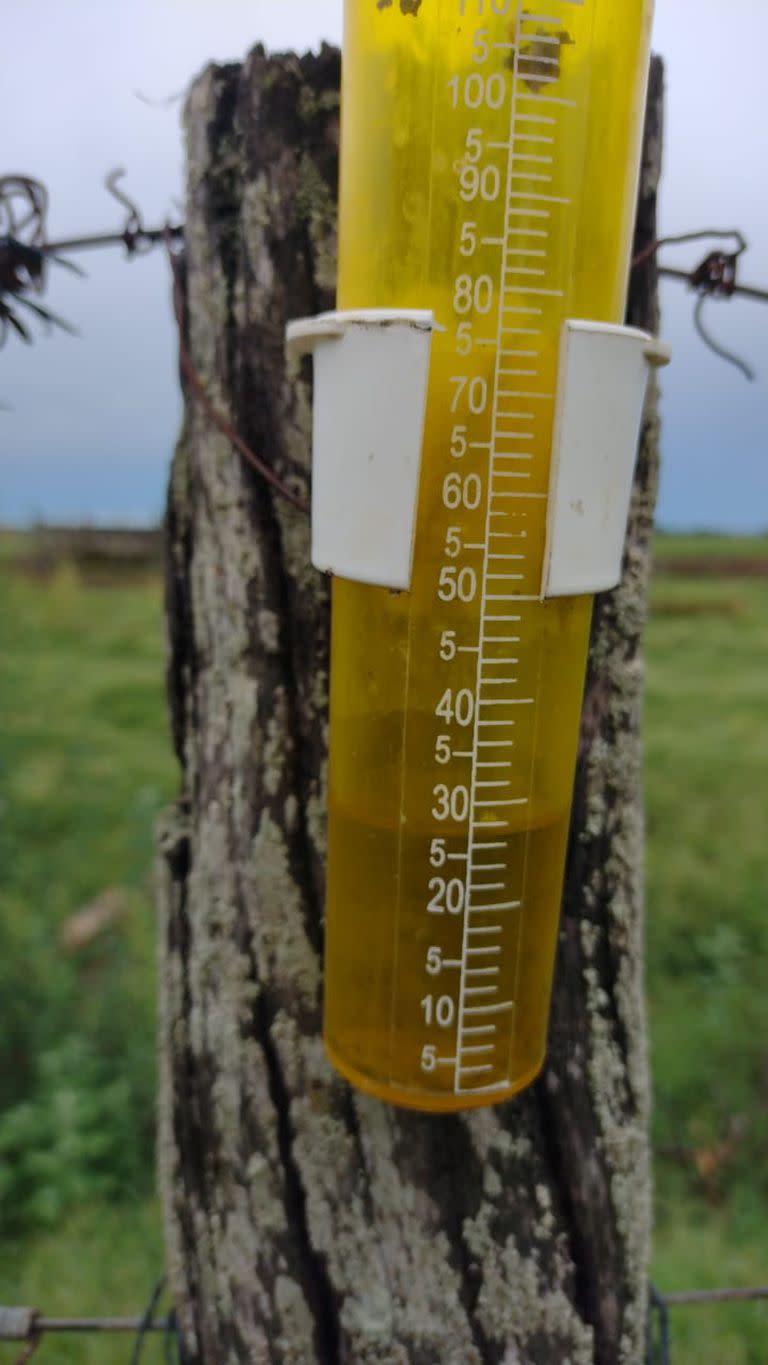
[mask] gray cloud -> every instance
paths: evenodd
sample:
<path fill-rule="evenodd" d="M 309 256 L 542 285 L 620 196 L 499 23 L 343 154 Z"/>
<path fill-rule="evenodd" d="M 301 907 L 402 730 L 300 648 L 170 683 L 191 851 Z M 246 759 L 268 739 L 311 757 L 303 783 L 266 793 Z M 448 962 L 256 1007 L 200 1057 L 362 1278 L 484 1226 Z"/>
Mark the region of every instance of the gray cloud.
<path fill-rule="evenodd" d="M 4 69 L 0 95 L 3 170 L 24 170 L 45 180 L 51 192 L 51 231 L 55 236 L 120 225 L 120 212 L 101 188 L 105 172 L 118 163 L 129 167 L 128 183 L 150 220 L 163 221 L 183 191 L 179 106 L 149 107 L 134 92 L 160 98 L 184 88 L 209 59 L 238 59 L 258 40 L 272 47 L 315 47 L 321 38 L 340 40 L 342 0 L 67 0 L 40 0 L 35 6 L 16 5 L 4 21 Z M 53 276 L 50 305 L 79 326 L 81 338 L 43 338 L 29 351 L 12 341 L 0 355 L 0 399 L 14 409 L 0 415 L 0 520 L 83 518 L 141 520 L 159 515 L 179 411 L 168 275 L 162 253 L 126 264 L 118 251 L 83 256 L 88 281 Z M 667 60 L 669 102 L 663 225 L 666 231 L 733 222 L 742 226 L 755 243 L 745 273 L 768 283 L 768 206 L 761 181 L 768 158 L 768 123 L 758 115 L 768 40 L 768 13 L 759 0 L 667 0 L 659 5 L 655 43 Z M 690 301 L 678 285 L 665 289 L 664 333 L 675 345 L 675 364 L 664 376 L 665 458 L 661 518 L 677 525 L 719 524 L 747 528 L 768 524 L 765 436 L 768 414 L 768 310 L 749 304 L 710 305 L 711 323 L 723 340 L 752 357 L 761 375 L 752 387 L 705 352 L 690 326 Z M 680 262 L 695 260 L 696 249 L 679 253 Z"/>

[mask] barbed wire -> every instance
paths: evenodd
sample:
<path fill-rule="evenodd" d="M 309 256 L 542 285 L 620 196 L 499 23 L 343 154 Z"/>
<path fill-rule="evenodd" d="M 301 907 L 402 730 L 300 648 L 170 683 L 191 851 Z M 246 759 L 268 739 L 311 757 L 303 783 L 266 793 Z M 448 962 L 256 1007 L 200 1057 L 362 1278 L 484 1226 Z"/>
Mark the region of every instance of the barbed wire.
<path fill-rule="evenodd" d="M 117 232 L 80 236 L 50 242 L 47 237 L 48 192 L 42 183 L 27 175 L 15 174 L 0 177 L 0 236 L 0 348 L 5 341 L 10 327 L 27 343 L 32 338 L 17 309 L 22 306 L 47 325 L 74 331 L 68 322 L 29 298 L 30 291 L 41 293 L 45 286 L 47 264 L 54 263 L 79 271 L 79 267 L 68 261 L 65 253 L 122 244 L 131 256 L 165 242 L 172 275 L 174 312 L 178 333 L 180 366 L 187 386 L 210 423 L 221 432 L 245 460 L 278 494 L 303 515 L 310 515 L 307 503 L 254 451 L 210 397 L 187 346 L 181 252 L 175 249 L 184 236 L 183 224 L 147 229 L 138 205 L 121 186 L 126 171 L 121 166 L 108 173 L 104 187 L 127 213 L 123 228 Z M 641 269 L 664 248 L 703 240 L 731 242 L 731 249 L 713 250 L 690 271 L 658 264 L 659 275 L 685 282 L 698 295 L 693 312 L 693 325 L 705 345 L 718 357 L 737 368 L 750 381 L 756 377 L 751 364 L 718 341 L 703 321 L 707 299 L 740 296 L 768 302 L 768 290 L 741 284 L 737 277 L 740 260 L 749 247 L 741 230 L 714 227 L 657 238 L 641 250 L 632 261 L 633 270 Z"/>
<path fill-rule="evenodd" d="M 86 235 L 51 241 L 48 235 L 49 196 L 46 187 L 32 176 L 16 173 L 0 176 L 0 349 L 4 345 L 10 328 L 24 342 L 31 343 L 32 337 L 20 310 L 24 310 L 48 327 L 56 327 L 76 335 L 76 329 L 58 315 L 33 300 L 29 294 L 41 295 L 46 288 L 48 267 L 53 263 L 83 276 L 82 268 L 67 259 L 67 253 L 122 244 L 129 256 L 141 254 L 171 237 L 175 241 L 183 236 L 183 225 L 146 228 L 140 208 L 119 184 L 127 172 L 118 166 L 105 177 L 105 189 L 126 212 L 123 227 L 118 231 Z"/>
<path fill-rule="evenodd" d="M 141 1365 L 144 1346 L 149 1336 L 162 1334 L 166 1365 L 183 1365 L 183 1343 L 174 1310 L 163 1318 L 156 1318 L 155 1314 L 166 1288 L 166 1281 L 163 1277 L 154 1288 L 142 1317 L 45 1317 L 32 1308 L 0 1307 L 0 1342 L 23 1344 L 24 1349 L 14 1365 L 25 1365 L 42 1344 L 46 1336 L 102 1333 L 131 1334 L 135 1337 L 129 1365 Z M 671 1365 L 672 1335 L 670 1310 L 676 1308 L 768 1301 L 768 1285 L 764 1286 L 681 1291 L 664 1294 L 651 1283 L 649 1291 L 646 1365 Z"/>
<path fill-rule="evenodd" d="M 704 322 L 704 307 L 709 298 L 731 298 L 737 295 L 768 303 L 768 291 L 754 286 L 741 284 L 737 278 L 739 261 L 748 248 L 747 240 L 739 229 L 708 228 L 658 238 L 636 255 L 632 263 L 635 269 L 645 264 L 663 248 L 703 240 L 729 240 L 735 244 L 731 251 L 720 250 L 712 251 L 692 270 L 687 271 L 662 265 L 658 267 L 661 276 L 687 283 L 698 295 L 693 314 L 694 327 L 702 341 L 716 356 L 740 370 L 747 380 L 753 381 L 757 375 L 749 363 L 716 340 Z"/>
<path fill-rule="evenodd" d="M 183 1365 L 183 1343 L 174 1309 L 166 1317 L 156 1318 L 155 1315 L 166 1288 L 166 1279 L 162 1276 L 153 1289 L 146 1308 L 141 1317 L 98 1316 L 88 1317 L 64 1317 L 44 1316 L 33 1308 L 0 1306 L 0 1343 L 23 1343 L 24 1348 L 13 1365 L 26 1365 L 42 1345 L 46 1337 L 57 1336 L 108 1334 L 130 1335 L 134 1338 L 129 1365 L 140 1365 L 148 1337 L 162 1335 L 165 1365 Z"/>

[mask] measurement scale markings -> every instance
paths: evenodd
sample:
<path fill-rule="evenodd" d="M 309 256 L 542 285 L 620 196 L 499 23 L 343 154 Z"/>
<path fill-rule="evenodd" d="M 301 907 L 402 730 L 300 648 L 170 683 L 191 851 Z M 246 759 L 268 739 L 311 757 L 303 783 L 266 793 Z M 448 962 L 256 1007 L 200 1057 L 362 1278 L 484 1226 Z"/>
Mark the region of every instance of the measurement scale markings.
<path fill-rule="evenodd" d="M 571 198 L 567 197 L 549 195 L 536 192 L 521 191 L 513 191 L 511 197 L 520 200 L 532 201 L 542 203 L 548 203 L 566 206 L 570 206 L 572 202 Z M 537 212 L 532 209 L 521 210 L 533 215 Z M 511 210 L 511 212 L 516 212 L 516 210 Z"/>
<path fill-rule="evenodd" d="M 507 1001 L 494 1004 L 479 1005 L 467 1007 L 465 1012 L 471 1015 L 500 1013 L 514 1008 L 514 1001 Z"/>
<path fill-rule="evenodd" d="M 474 906 L 470 907 L 470 913 L 474 914 L 479 913 L 502 912 L 521 908 L 522 901 L 511 901 L 509 902 L 486 906 Z"/>
<path fill-rule="evenodd" d="M 472 1086 L 466 1087 L 456 1093 L 465 1093 L 473 1095 L 492 1094 L 501 1094 L 509 1088 L 510 1081 L 507 1079 L 503 1081 L 484 1086 Z"/>
<path fill-rule="evenodd" d="M 537 67 L 543 65 L 550 66 L 559 70 L 561 65 L 560 57 L 548 57 L 536 54 L 530 54 L 523 52 L 520 56 L 520 61 L 532 63 Z M 545 35 L 537 35 L 537 42 L 553 44 L 559 43 L 559 40 Z M 525 71 L 524 76 L 528 77 L 533 73 Z"/>
<path fill-rule="evenodd" d="M 577 110 L 578 106 L 576 101 L 561 97 L 540 95 L 532 93 L 527 93 L 521 97 L 539 103 L 552 104 Z M 537 78 L 537 83 L 540 79 L 541 84 L 547 84 L 554 83 L 549 78 L 543 77 Z"/>
<path fill-rule="evenodd" d="M 523 122 L 529 122 L 548 125 L 557 125 L 557 120 L 553 117 L 547 115 L 522 112 L 518 113 L 513 121 L 515 124 Z M 527 134 L 521 134 L 520 137 L 525 137 Z M 554 143 L 554 138 L 549 140 Z M 514 143 L 515 138 L 511 139 Z"/>
<path fill-rule="evenodd" d="M 535 35 L 538 44 L 553 46 L 559 48 L 561 45 L 561 40 L 559 36 L 546 35 L 539 33 Z M 530 58 L 525 54 L 521 54 L 521 59 L 530 60 L 538 60 L 534 57 Z M 524 23 L 530 23 L 531 19 L 526 15 L 522 21 Z M 560 66 L 559 57 L 554 64 Z M 552 59 L 541 58 L 542 61 L 546 60 L 549 61 Z M 547 22 L 558 22 L 555 19 Z"/>
<path fill-rule="evenodd" d="M 510 637 L 487 637 L 487 608 L 490 603 L 538 601 L 538 596 L 510 593 L 490 593 L 489 587 L 523 583 L 526 574 L 499 570 L 504 563 L 525 561 L 526 556 L 491 552 L 493 517 L 525 514 L 494 509 L 498 498 L 521 496 L 516 492 L 503 493 L 495 487 L 497 480 L 526 479 L 530 472 L 498 469 L 498 464 L 533 458 L 533 451 L 504 451 L 500 446 L 532 441 L 535 434 L 503 430 L 506 423 L 536 418 L 502 410 L 502 400 L 521 397 L 526 401 L 552 401 L 553 395 L 521 393 L 500 388 L 504 377 L 536 379 L 539 369 L 503 367 L 505 356 L 535 360 L 537 351 L 503 350 L 503 335 L 541 336 L 541 329 L 506 326 L 510 314 L 543 315 L 543 307 L 508 301 L 519 297 L 564 298 L 563 291 L 518 281 L 546 279 L 546 251 L 531 247 L 509 248 L 511 236 L 548 239 L 548 229 L 514 224 L 515 218 L 550 219 L 551 209 L 534 205 L 568 205 L 570 200 L 543 192 L 513 188 L 517 180 L 539 185 L 551 182 L 550 174 L 529 169 L 533 166 L 551 166 L 554 156 L 523 151 L 515 161 L 514 143 L 524 140 L 526 130 L 514 131 L 521 122 L 555 124 L 554 117 L 521 114 L 520 104 L 529 104 L 531 97 L 521 86 L 521 79 L 536 73 L 542 84 L 550 83 L 541 73 L 541 65 L 559 66 L 559 57 L 536 59 L 520 51 L 524 21 L 530 28 L 533 18 L 522 13 L 518 2 L 513 42 L 493 45 L 513 52 L 509 142 L 490 145 L 507 154 L 504 237 L 482 239 L 484 245 L 502 246 L 491 439 L 472 448 L 490 450 L 489 477 L 486 492 L 479 644 L 464 651 L 478 654 L 467 853 L 466 902 L 461 953 L 454 1088 L 459 1093 L 466 1078 L 494 1071 L 492 1064 L 469 1067 L 462 1064 L 462 1047 L 470 1016 L 498 1014 L 514 1009 L 514 1000 L 467 1004 L 467 1000 L 498 996 L 498 983 L 473 987 L 468 980 L 499 975 L 500 967 L 472 968 L 467 964 L 471 940 L 480 935 L 491 937 L 502 934 L 502 923 L 478 927 L 473 917 L 521 908 L 521 901 L 477 905 L 477 897 L 504 890 L 506 883 L 480 881 L 477 876 L 509 871 L 506 864 L 480 863 L 476 857 L 482 847 L 510 850 L 511 836 L 507 819 L 488 820 L 485 810 L 499 811 L 529 804 L 529 798 L 499 795 L 514 788 L 511 780 L 480 777 L 481 747 L 490 747 L 495 741 L 481 739 L 481 726 L 515 726 L 514 719 L 486 720 L 487 708 L 535 704 L 535 698 L 490 698 L 481 694 L 492 688 L 514 688 L 519 680 L 511 677 L 487 677 L 486 664 L 511 667 L 518 661 L 507 654 L 498 660 L 484 654 L 493 639 L 509 647 Z M 510 832 L 507 839 L 477 841 L 477 833 L 496 829 Z M 539 96 L 536 103 L 573 104 L 553 97 Z M 511 767 L 494 759 L 483 769 Z M 486 1087 L 488 1093 L 505 1089 L 505 1082 Z M 560 36 L 542 35 L 559 48 Z M 509 622 L 520 618 L 496 616 L 492 619 Z M 527 259 L 543 265 L 518 263 Z M 547 494 L 529 494 L 543 500 Z M 500 741 L 513 748 L 514 741 Z"/>
<path fill-rule="evenodd" d="M 516 174 L 514 178 L 527 181 L 548 184 L 552 183 L 553 176 L 542 173 L 536 173 L 529 171 L 524 171 Z"/>
<path fill-rule="evenodd" d="M 512 293 L 516 295 L 537 296 L 555 298 L 564 298 L 564 290 L 558 290 L 544 289 L 537 286 L 515 286 L 512 288 L 505 288 L 505 293 Z M 504 307 L 504 312 L 518 311 L 515 309 Z"/>

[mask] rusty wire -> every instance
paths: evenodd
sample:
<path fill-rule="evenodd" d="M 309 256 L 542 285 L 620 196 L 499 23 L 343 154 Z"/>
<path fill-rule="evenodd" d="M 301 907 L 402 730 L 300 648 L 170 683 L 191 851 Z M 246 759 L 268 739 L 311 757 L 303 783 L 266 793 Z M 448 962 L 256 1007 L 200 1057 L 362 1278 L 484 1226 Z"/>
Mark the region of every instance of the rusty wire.
<path fill-rule="evenodd" d="M 184 296 L 179 259 L 168 238 L 167 246 L 173 279 L 173 296 L 174 312 L 178 330 L 180 363 L 184 377 L 209 421 L 227 438 L 252 468 L 283 498 L 304 515 L 310 516 L 309 505 L 288 487 L 280 478 L 243 439 L 229 420 L 213 403 L 192 360 L 187 346 L 184 312 Z"/>

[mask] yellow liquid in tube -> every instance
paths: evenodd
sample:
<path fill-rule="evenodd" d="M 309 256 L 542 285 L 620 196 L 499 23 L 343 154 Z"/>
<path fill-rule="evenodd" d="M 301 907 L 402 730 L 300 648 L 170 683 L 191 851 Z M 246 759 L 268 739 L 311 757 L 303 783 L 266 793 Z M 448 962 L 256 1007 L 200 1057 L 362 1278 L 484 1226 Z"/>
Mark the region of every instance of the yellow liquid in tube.
<path fill-rule="evenodd" d="M 384 1100 L 437 1113 L 500 1102 L 534 1079 L 544 1058 L 592 606 L 591 598 L 540 601 L 559 336 L 565 318 L 623 321 L 649 48 L 651 0 L 555 0 L 527 9 L 511 0 L 422 0 L 415 14 L 374 0 L 346 0 L 338 308 L 432 308 L 440 328 L 434 337 L 412 591 L 400 594 L 336 579 L 333 601 L 325 1038 L 330 1059 L 349 1080 Z"/>

